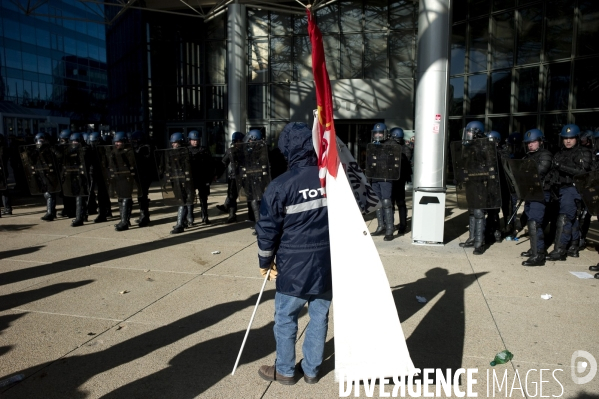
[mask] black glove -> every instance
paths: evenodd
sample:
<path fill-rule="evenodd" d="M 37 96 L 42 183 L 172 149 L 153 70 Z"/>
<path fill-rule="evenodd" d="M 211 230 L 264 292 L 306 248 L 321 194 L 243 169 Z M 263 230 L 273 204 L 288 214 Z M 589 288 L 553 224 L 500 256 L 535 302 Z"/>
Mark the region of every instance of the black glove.
<path fill-rule="evenodd" d="M 560 170 L 561 166 L 562 166 L 561 162 L 554 158 L 552 162 L 553 169 L 554 168 L 558 170 Z"/>

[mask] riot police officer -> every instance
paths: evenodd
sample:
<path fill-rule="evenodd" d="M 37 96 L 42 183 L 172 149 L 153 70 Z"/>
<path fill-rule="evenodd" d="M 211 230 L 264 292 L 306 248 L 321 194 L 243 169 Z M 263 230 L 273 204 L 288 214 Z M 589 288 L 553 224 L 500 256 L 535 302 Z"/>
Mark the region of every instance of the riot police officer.
<path fill-rule="evenodd" d="M 77 194 L 75 198 L 75 217 L 70 226 L 75 227 L 82 226 L 87 217 L 87 212 L 86 208 L 87 204 L 86 198 L 88 194 L 88 187 L 77 187 Z M 75 132 L 69 138 L 70 153 L 77 152 L 81 153 L 80 157 L 83 162 L 83 166 L 87 168 L 88 154 L 85 148 L 85 142 L 81 133 Z M 80 181 L 87 185 L 87 178 L 85 178 Z M 83 173 L 88 174 L 87 169 Z"/>
<path fill-rule="evenodd" d="M 577 189 L 573 186 L 574 176 L 590 171 L 592 166 L 592 152 L 586 148 L 580 146 L 580 130 L 578 126 L 573 124 L 568 124 L 563 127 L 560 133 L 560 149 L 553 159 L 553 168 L 555 172 L 554 186 L 559 191 L 559 213 L 556 225 L 556 229 L 554 249 L 548 255 L 549 260 L 565 260 L 566 256 L 579 257 L 579 240 L 580 236 L 578 215 L 581 211 L 582 201 Z"/>
<path fill-rule="evenodd" d="M 378 236 L 384 233 L 384 240 L 389 241 L 393 240 L 394 222 L 394 216 L 392 204 L 392 180 L 371 178 L 371 186 L 377 195 L 382 202 L 382 207 L 376 211 L 377 223 L 377 228 L 372 234 L 372 236 Z M 379 145 L 399 145 L 393 140 L 387 143 L 387 126 L 383 123 L 376 123 L 371 131 L 372 137 L 372 144 Z M 366 161 L 371 163 L 371 160 Z"/>
<path fill-rule="evenodd" d="M 59 133 L 58 138 L 56 150 L 61 154 L 57 159 L 59 170 L 61 169 L 64 152 L 68 145 L 71 134 L 71 129 L 64 129 Z M 63 200 L 63 208 L 61 212 L 61 217 L 75 217 L 75 199 L 72 197 L 68 197 L 61 193 Z"/>
<path fill-rule="evenodd" d="M 260 207 L 261 201 L 254 198 L 250 201 L 248 201 L 249 208 L 248 215 L 250 221 L 257 223 L 260 218 Z M 256 142 L 262 140 L 262 134 L 260 130 L 256 129 L 251 129 L 248 133 L 244 141 L 250 143 Z M 257 235 L 256 231 L 254 230 L 254 226 L 252 226 L 253 232 L 252 230 L 252 235 Z"/>
<path fill-rule="evenodd" d="M 194 187 L 198 192 L 202 214 L 202 223 L 206 224 L 210 224 L 208 216 L 208 196 L 210 193 L 210 185 L 215 177 L 215 170 L 212 156 L 208 147 L 201 145 L 201 138 L 200 134 L 197 130 L 193 130 L 188 133 L 189 146 L 188 148 L 190 152 L 191 160 L 192 175 L 194 180 Z M 187 205 L 187 220 L 189 225 L 193 225 L 194 221 L 193 211 L 195 205 Z"/>
<path fill-rule="evenodd" d="M 500 218 L 499 214 L 500 210 L 499 208 L 487 209 L 486 228 L 488 232 L 485 233 L 488 238 L 494 238 L 496 242 L 501 242 L 502 238 Z M 501 134 L 496 131 L 492 131 L 486 134 L 486 137 L 495 141 L 498 148 L 497 154 L 498 158 L 498 169 L 500 180 L 502 199 L 502 205 L 506 199 L 503 198 L 503 194 L 509 192 L 507 185 L 504 168 L 502 162 L 502 152 L 498 150 L 501 142 Z M 507 222 L 506 212 L 504 210 L 504 218 Z"/>
<path fill-rule="evenodd" d="M 177 218 L 177 222 L 170 234 L 178 234 L 183 232 L 186 227 L 188 227 L 187 214 L 188 210 L 188 206 L 193 203 L 194 191 L 192 186 L 186 186 L 181 192 L 183 204 L 178 207 Z M 174 149 L 181 148 L 185 148 L 185 138 L 182 133 L 176 132 L 171 135 L 170 139 L 171 147 Z"/>
<path fill-rule="evenodd" d="M 403 128 L 395 127 L 390 130 L 390 140 L 402 146 L 402 154 L 400 174 L 399 180 L 393 181 L 392 184 L 392 203 L 397 204 L 399 215 L 399 225 L 397 226 L 399 235 L 404 235 L 407 227 L 407 210 L 405 198 L 405 184 L 411 179 L 412 171 L 411 163 L 412 155 L 412 149 L 404 142 L 404 133 Z"/>
<path fill-rule="evenodd" d="M 45 192 L 43 195 L 46 202 L 46 212 L 41 218 L 41 220 L 46 221 L 53 221 L 56 217 L 56 193 Z M 54 159 L 60 159 L 62 156 L 62 154 L 57 152 L 55 148 L 51 146 L 50 139 L 47 134 L 42 132 L 35 135 L 34 140 L 39 152 L 50 148 L 52 152 Z M 57 188 L 59 187 L 57 184 Z"/>
<path fill-rule="evenodd" d="M 551 201 L 551 185 L 550 172 L 552 164 L 552 156 L 551 152 L 543 147 L 545 139 L 543 132 L 538 129 L 531 129 L 525 133 L 523 141 L 526 153 L 524 159 L 533 159 L 537 166 L 539 179 L 542 185 L 544 196 L 544 201 L 526 201 L 524 210 L 527 216 L 527 224 L 530 240 L 530 248 L 527 252 L 522 252 L 521 256 L 529 258 L 522 263 L 523 266 L 542 266 L 545 264 L 546 252 L 544 237 L 544 230 L 547 222 L 545 214 L 546 206 Z"/>
<path fill-rule="evenodd" d="M 150 222 L 149 201 L 149 190 L 152 180 L 152 176 L 150 172 L 154 167 L 152 161 L 152 148 L 146 142 L 144 133 L 141 131 L 135 131 L 131 133 L 130 138 L 131 143 L 134 150 L 136 164 L 141 186 L 141 191 L 138 195 L 138 201 L 140 212 L 139 218 L 135 220 L 139 227 L 144 227 L 148 226 Z"/>
<path fill-rule="evenodd" d="M 120 222 L 114 225 L 116 231 L 123 231 L 127 230 L 130 226 L 130 219 L 132 210 L 133 198 L 121 198 L 117 201 L 119 202 Z M 125 132 L 116 132 L 113 141 L 114 145 L 117 150 L 124 149 L 129 142 L 128 138 Z"/>
<path fill-rule="evenodd" d="M 483 209 L 473 209 L 469 209 L 469 238 L 464 242 L 459 244 L 460 247 L 474 247 L 473 255 L 482 255 L 485 251 L 485 213 Z M 484 125 L 479 121 L 472 121 L 465 126 L 463 136 L 463 144 L 467 145 L 470 141 L 478 139 L 486 138 L 484 131 Z"/>
<path fill-rule="evenodd" d="M 231 223 L 236 222 L 237 201 L 238 195 L 237 185 L 235 177 L 235 172 L 232 163 L 233 160 L 230 147 L 229 149 L 227 149 L 222 161 L 227 168 L 227 196 L 223 205 L 217 205 L 217 209 L 224 213 L 230 213 L 225 223 Z M 238 143 L 243 142 L 245 135 L 240 132 L 234 132 L 232 135 L 232 140 L 231 147 Z"/>
<path fill-rule="evenodd" d="M 99 215 L 92 221 L 96 223 L 106 222 L 108 217 L 112 217 L 111 204 L 106 185 L 102 173 L 102 168 L 97 147 L 103 144 L 100 133 L 98 132 L 93 132 L 88 135 L 88 144 L 91 149 L 90 160 L 90 180 L 90 194 L 88 202 L 88 213 L 91 215 L 95 214 Z"/>
<path fill-rule="evenodd" d="M 0 162 L 2 162 L 1 168 L 3 169 L 0 174 L 0 178 L 6 180 L 8 176 L 9 149 L 4 137 L 5 136 L 0 134 Z M 8 191 L 8 185 L 5 190 L 0 190 L 2 198 L 3 208 L 1 213 L 0 211 L 0 216 L 8 214 L 12 214 L 12 209 L 9 192 Z M 6 181 L 0 183 L 6 184 Z"/>

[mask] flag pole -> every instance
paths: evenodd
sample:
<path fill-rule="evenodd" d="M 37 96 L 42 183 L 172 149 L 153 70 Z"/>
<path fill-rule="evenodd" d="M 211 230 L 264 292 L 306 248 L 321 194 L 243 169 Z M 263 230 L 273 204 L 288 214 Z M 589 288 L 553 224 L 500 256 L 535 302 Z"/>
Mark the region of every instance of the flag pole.
<path fill-rule="evenodd" d="M 272 263 L 267 272 L 255 306 L 248 326 L 239 352 L 231 375 L 234 375 L 246 342 L 252 324 L 262 295 L 272 267 Z"/>

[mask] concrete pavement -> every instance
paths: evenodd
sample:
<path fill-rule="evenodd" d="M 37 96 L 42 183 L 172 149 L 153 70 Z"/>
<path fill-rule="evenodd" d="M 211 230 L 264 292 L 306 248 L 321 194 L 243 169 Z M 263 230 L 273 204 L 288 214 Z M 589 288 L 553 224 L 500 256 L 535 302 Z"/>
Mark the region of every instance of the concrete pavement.
<path fill-rule="evenodd" d="M 39 220 L 44 212 L 42 197 L 16 198 L 13 215 L 0 218 L 0 381 L 22 373 L 25 380 L 0 389 L 1 398 L 339 398 L 339 384 L 334 381 L 334 338 L 331 318 L 321 381 L 313 386 L 301 381 L 293 387 L 263 381 L 256 372 L 261 364 L 273 364 L 275 347 L 273 335 L 274 283 L 268 283 L 236 375 L 230 375 L 262 282 L 258 269 L 257 246 L 246 221 L 229 225 L 214 206 L 224 201 L 226 185 L 215 185 L 209 199 L 211 226 L 198 225 L 177 236 L 169 235 L 177 208 L 163 206 L 156 186 L 151 191 L 152 224 L 147 228 L 114 232 L 114 221 L 72 228 L 67 217 L 49 223 Z M 449 192 L 444 247 L 412 246 L 409 233 L 390 242 L 374 237 L 388 276 L 412 358 L 418 368 L 479 368 L 472 391 L 483 397 L 503 397 L 532 397 L 549 396 L 568 398 L 599 398 L 599 374 L 582 386 L 572 381 L 572 354 L 581 349 L 599 359 L 599 318 L 597 314 L 599 280 L 578 278 L 569 272 L 589 272 L 587 267 L 599 261 L 593 244 L 578 258 L 534 268 L 521 267 L 520 252 L 528 249 L 528 238 L 491 245 L 484 255 L 476 256 L 457 245 L 467 238 L 467 215 L 455 207 L 455 195 Z M 515 356 L 511 364 L 489 367 L 494 355 L 507 347 Z M 308 321 L 305 311 L 300 319 L 298 361 L 301 357 L 302 334 Z M 589 239 L 599 243 L 599 227 L 594 220 Z M 493 383 L 493 373 L 506 380 L 501 390 Z M 462 377 L 459 389 L 466 392 L 467 382 Z M 415 296 L 424 296 L 428 302 L 419 304 Z M 586 370 L 575 375 L 584 376 L 592 365 L 589 361 Z M 551 300 L 540 299 L 546 293 L 553 295 Z M 367 397 L 364 384 L 359 397 Z M 373 396 L 382 396 L 378 385 Z M 371 232 L 377 222 L 368 221 Z M 245 220 L 245 208 L 240 213 L 240 220 Z M 392 393 L 392 384 L 385 391 Z"/>

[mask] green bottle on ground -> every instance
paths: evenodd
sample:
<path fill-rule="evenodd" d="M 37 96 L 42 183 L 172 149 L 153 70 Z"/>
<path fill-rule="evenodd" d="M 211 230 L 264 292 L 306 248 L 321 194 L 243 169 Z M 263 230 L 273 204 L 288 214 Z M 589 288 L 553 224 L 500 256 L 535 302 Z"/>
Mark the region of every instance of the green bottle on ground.
<path fill-rule="evenodd" d="M 502 352 L 497 353 L 493 361 L 490 362 L 490 366 L 494 366 L 498 364 L 504 364 L 512 360 L 513 358 L 513 354 L 507 350 L 500 351 Z"/>

